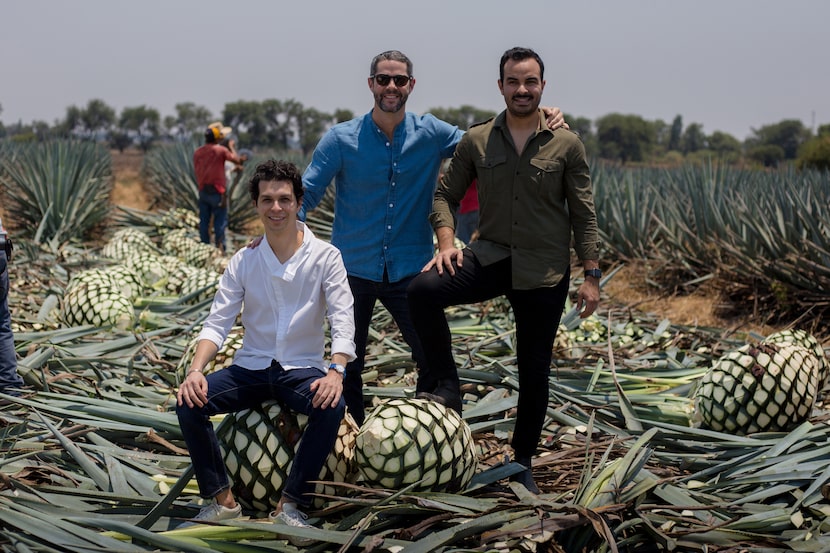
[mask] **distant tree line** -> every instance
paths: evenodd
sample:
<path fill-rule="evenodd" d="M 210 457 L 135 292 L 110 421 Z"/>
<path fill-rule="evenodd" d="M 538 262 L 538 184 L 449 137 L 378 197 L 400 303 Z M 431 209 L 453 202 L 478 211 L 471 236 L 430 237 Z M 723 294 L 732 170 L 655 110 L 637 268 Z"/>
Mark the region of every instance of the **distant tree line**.
<path fill-rule="evenodd" d="M 643 164 L 678 165 L 686 161 L 697 161 L 714 157 L 728 163 L 775 167 L 782 163 L 795 163 L 798 168 L 830 168 L 830 124 L 819 126 L 816 135 L 799 120 L 787 119 L 752 130 L 751 136 L 742 142 L 728 133 L 717 131 L 707 135 L 700 123 L 683 124 L 682 115 L 677 115 L 670 124 L 662 120 L 649 121 L 639 115 L 612 113 L 594 120 L 566 114 L 570 128 L 581 136 L 589 156 L 629 165 Z M 102 100 L 93 98 L 85 107 L 69 106 L 63 119 L 50 125 L 44 121 L 22 122 L 5 126 L 0 121 L 0 137 L 18 141 L 41 141 L 51 138 L 68 137 L 108 142 L 111 147 L 122 151 L 130 146 L 146 151 L 158 142 L 200 140 L 205 127 L 216 119 L 209 109 L 191 102 L 175 104 L 175 114 L 162 118 L 157 109 L 144 105 L 124 108 L 119 114 Z M 350 110 L 340 109 L 328 114 L 294 100 L 267 99 L 262 101 L 238 101 L 225 104 L 220 120 L 234 128 L 240 145 L 253 149 L 300 150 L 305 156 L 311 152 L 324 132 L 334 124 L 351 119 L 354 115 Z M 434 107 L 427 111 L 464 129 L 497 113 L 462 104 L 459 108 Z"/>

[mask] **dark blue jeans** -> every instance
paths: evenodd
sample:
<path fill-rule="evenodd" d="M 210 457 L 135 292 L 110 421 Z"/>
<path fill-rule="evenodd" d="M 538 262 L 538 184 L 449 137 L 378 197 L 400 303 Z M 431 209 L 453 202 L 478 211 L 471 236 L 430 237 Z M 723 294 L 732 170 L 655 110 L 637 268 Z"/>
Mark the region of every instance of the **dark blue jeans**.
<path fill-rule="evenodd" d="M 23 381 L 17 372 L 17 366 L 9 305 L 8 304 L 9 280 L 6 252 L 0 249 L 0 392 L 16 396 L 20 394 L 19 388 L 23 386 Z"/>
<path fill-rule="evenodd" d="M 347 365 L 344 383 L 344 398 L 349 411 L 359 425 L 363 423 L 365 416 L 362 375 L 364 369 L 367 340 L 375 304 L 379 300 L 392 316 L 410 348 L 419 372 L 417 391 L 425 391 L 434 384 L 429 376 L 424 373 L 425 361 L 423 349 L 410 317 L 406 291 L 413 277 L 409 277 L 396 282 L 389 282 L 385 275 L 383 282 L 376 282 L 352 276 L 348 276 L 349 282 L 354 300 L 356 359 Z"/>
<path fill-rule="evenodd" d="M 208 384 L 208 402 L 203 408 L 190 408 L 185 404 L 176 408 L 179 422 L 190 454 L 201 495 L 209 498 L 230 487 L 217 436 L 209 417 L 221 413 L 228 413 L 258 406 L 267 400 L 277 400 L 290 409 L 309 416 L 309 421 L 301 440 L 282 494 L 306 508 L 311 504 L 312 497 L 305 495 L 314 491 L 314 485 L 308 482 L 318 479 L 321 470 L 334 445 L 345 408 L 343 399 L 333 408 L 322 409 L 312 407 L 313 392 L 309 389 L 312 382 L 324 376 L 321 370 L 314 368 L 285 370 L 276 361 L 265 370 L 250 370 L 234 365 L 206 376 Z"/>
<path fill-rule="evenodd" d="M 226 251 L 225 233 L 228 222 L 228 213 L 227 206 L 220 207 L 222 200 L 222 195 L 216 192 L 214 191 L 201 190 L 199 193 L 199 215 L 200 221 L 199 225 L 200 239 L 203 243 L 210 244 L 210 222 L 213 216 L 214 235 L 216 247 Z"/>
<path fill-rule="evenodd" d="M 568 292 L 569 274 L 565 275 L 560 283 L 553 287 L 519 290 L 512 287 L 511 258 L 483 267 L 469 248 L 464 248 L 464 265 L 452 276 L 446 271 L 440 276 L 435 268 L 414 278 L 408 290 L 411 317 L 423 345 L 430 373 L 445 393 L 460 394 L 458 375 L 452 351 L 451 336 L 444 310 L 448 306 L 481 302 L 502 295 L 506 296 L 512 307 L 516 326 L 516 348 L 519 377 L 519 396 L 516 420 L 512 443 L 517 458 L 530 458 L 535 453 L 544 423 L 549 399 L 549 379 L 553 344 Z"/>

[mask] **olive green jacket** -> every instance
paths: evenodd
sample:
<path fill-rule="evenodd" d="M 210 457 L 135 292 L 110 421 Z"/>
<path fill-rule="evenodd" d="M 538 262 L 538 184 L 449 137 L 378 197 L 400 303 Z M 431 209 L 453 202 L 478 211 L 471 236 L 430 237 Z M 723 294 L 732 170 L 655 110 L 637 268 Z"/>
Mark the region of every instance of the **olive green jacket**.
<path fill-rule="evenodd" d="M 517 152 L 506 124 L 505 112 L 485 122 L 472 126 L 459 142 L 449 168 L 437 188 L 430 218 L 433 228 L 446 227 L 455 228 L 454 214 L 469 185 L 477 178 L 479 202 L 479 239 L 469 246 L 484 266 L 512 256 L 512 280 L 514 289 L 529 289 L 556 286 L 569 269 L 571 240 L 579 260 L 596 260 L 599 256 L 599 240 L 590 175 L 583 144 L 577 135 L 566 129 L 548 130 L 541 110 L 539 129 L 528 141 L 521 155 Z"/>

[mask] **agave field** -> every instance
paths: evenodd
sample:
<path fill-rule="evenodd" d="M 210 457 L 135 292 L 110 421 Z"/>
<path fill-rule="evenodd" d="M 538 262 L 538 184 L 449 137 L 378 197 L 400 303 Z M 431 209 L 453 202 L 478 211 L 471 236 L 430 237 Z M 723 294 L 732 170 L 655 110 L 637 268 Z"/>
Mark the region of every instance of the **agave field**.
<path fill-rule="evenodd" d="M 510 308 L 502 299 L 448 310 L 464 395 L 463 419 L 469 429 L 478 469 L 462 490 L 430 491 L 403 479 L 386 488 L 359 476 L 322 486 L 313 515 L 314 530 L 269 523 L 262 506 L 250 505 L 242 519 L 177 529 L 202 506 L 174 410 L 175 393 L 226 258 L 193 239 L 196 193 L 189 163 L 193 145 L 176 145 L 148 153 L 143 172 L 157 203 L 150 212 L 109 204 L 112 176 L 109 152 L 91 144 L 61 142 L 34 145 L 0 145 L 0 202 L 17 246 L 11 269 L 11 305 L 19 370 L 28 387 L 23 397 L 0 396 L 0 550 L 16 552 L 167 551 L 381 551 L 400 552 L 829 551 L 830 547 L 830 443 L 823 348 L 830 295 L 830 176 L 826 173 L 750 172 L 713 165 L 669 170 L 594 166 L 596 198 L 604 247 L 605 285 L 620 266 L 635 261 L 649 268 L 647 284 L 655 295 L 685 293 L 704 284 L 720 292 L 722 308 L 780 328 L 775 336 L 674 323 L 661 314 L 641 312 L 605 298 L 597 315 L 582 320 L 568 304 L 555 345 L 547 423 L 532 468 L 542 493 L 536 496 L 507 478 L 518 470 L 509 447 L 519 388 Z M 416 374 L 408 350 L 385 309 L 376 309 L 364 376 L 366 401 L 371 409 L 413 396 Z M 244 245 L 253 215 L 242 183 L 232 195 L 232 243 Z M 742 375 L 760 371 L 772 380 L 773 392 L 736 412 Z M 332 219 L 330 198 L 309 216 L 314 233 L 327 237 Z M 218 356 L 211 370 L 230 364 L 240 336 L 234 333 Z M 759 424 L 768 413 L 776 420 L 794 407 L 786 428 L 746 425 L 745 416 Z M 797 345 L 785 331 L 794 327 L 819 340 Z M 798 392 L 782 397 L 774 392 L 783 381 Z M 311 546 L 292 546 L 293 538 L 312 538 Z M 214 421 L 226 433 L 228 417 Z"/>

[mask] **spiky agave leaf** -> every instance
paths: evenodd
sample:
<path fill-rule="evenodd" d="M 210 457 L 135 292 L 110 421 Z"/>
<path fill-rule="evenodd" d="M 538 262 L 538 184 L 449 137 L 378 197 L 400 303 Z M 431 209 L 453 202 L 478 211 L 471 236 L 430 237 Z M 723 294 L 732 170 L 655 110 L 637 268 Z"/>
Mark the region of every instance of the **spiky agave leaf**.
<path fill-rule="evenodd" d="M 83 238 L 107 218 L 110 207 L 109 196 L 112 188 L 111 159 L 108 151 L 92 141 L 78 141 L 56 140 L 19 145 L 9 149 L 9 155 L 0 156 L 0 176 L 5 196 L 4 210 L 9 214 L 13 213 L 18 227 L 25 235 L 34 239 L 37 243 L 59 245 Z"/>

